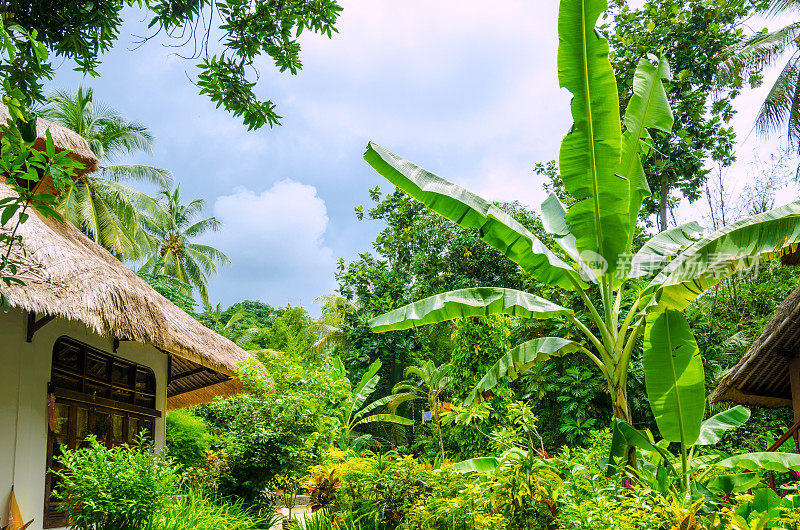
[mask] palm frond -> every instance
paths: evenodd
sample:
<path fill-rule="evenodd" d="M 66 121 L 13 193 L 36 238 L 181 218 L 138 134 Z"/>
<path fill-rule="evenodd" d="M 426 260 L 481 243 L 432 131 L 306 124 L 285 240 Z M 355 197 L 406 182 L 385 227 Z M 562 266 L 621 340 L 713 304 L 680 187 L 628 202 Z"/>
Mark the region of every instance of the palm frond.
<path fill-rule="evenodd" d="M 769 92 L 756 118 L 756 129 L 764 135 L 780 128 L 786 121 L 790 115 L 793 104 L 793 97 L 800 72 L 800 62 L 796 56 L 782 70 Z"/>
<path fill-rule="evenodd" d="M 101 168 L 101 177 L 111 180 L 119 181 L 122 180 L 131 180 L 139 182 L 148 182 L 162 187 L 171 185 L 173 177 L 170 171 L 163 169 L 145 165 L 135 164 L 117 164 L 115 165 L 105 166 Z"/>
<path fill-rule="evenodd" d="M 220 221 L 213 217 L 211 217 L 197 222 L 185 229 L 182 233 L 187 237 L 193 237 L 201 235 L 208 232 L 216 232 L 222 229 L 223 225 Z"/>
<path fill-rule="evenodd" d="M 789 51 L 797 48 L 796 40 L 800 35 L 800 22 L 796 22 L 777 30 L 754 36 L 740 50 L 734 50 L 730 57 L 720 67 L 719 76 L 724 80 L 730 80 L 737 75 L 748 76 L 760 71 L 764 68 L 772 65 L 781 58 Z"/>
<path fill-rule="evenodd" d="M 230 264 L 231 262 L 227 255 L 215 248 L 207 245 L 192 243 L 185 243 L 186 248 L 199 253 L 211 260 L 224 265 Z"/>
<path fill-rule="evenodd" d="M 218 270 L 216 262 L 209 256 L 204 253 L 189 247 L 184 247 L 186 264 L 191 263 L 199 270 L 197 271 L 202 271 L 204 276 L 212 276 L 217 274 Z"/>

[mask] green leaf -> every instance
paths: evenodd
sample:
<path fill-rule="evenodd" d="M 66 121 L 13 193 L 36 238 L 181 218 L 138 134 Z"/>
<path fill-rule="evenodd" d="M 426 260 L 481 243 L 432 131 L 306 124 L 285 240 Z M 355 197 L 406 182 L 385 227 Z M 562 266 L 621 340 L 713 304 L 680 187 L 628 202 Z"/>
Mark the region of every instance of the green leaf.
<path fill-rule="evenodd" d="M 631 270 L 627 277 L 634 278 L 656 273 L 663 269 L 676 255 L 700 239 L 706 230 L 695 221 L 693 221 L 661 232 L 650 239 L 634 256 L 631 263 Z"/>
<path fill-rule="evenodd" d="M 435 295 L 386 313 L 372 319 L 369 324 L 373 331 L 378 332 L 407 329 L 418 326 L 436 323 L 459 318 L 499 314 L 542 319 L 567 314 L 572 314 L 572 310 L 557 305 L 542 298 L 525 292 L 512 289 L 488 287 L 479 287 L 457 290 Z"/>
<path fill-rule="evenodd" d="M 629 202 L 628 215 L 630 227 L 628 245 L 630 247 L 637 222 L 639 212 L 643 199 L 651 194 L 647 179 L 641 164 L 642 139 L 649 137 L 648 128 L 653 128 L 664 131 L 670 131 L 674 120 L 663 83 L 670 78 L 669 65 L 665 58 L 657 59 L 654 55 L 640 60 L 634 76 L 633 93 L 627 107 L 624 120 L 625 130 L 622 138 L 621 161 L 617 174 L 627 178 L 629 187 Z"/>
<path fill-rule="evenodd" d="M 362 419 L 357 422 L 357 425 L 360 425 L 377 422 L 383 422 L 401 425 L 413 425 L 414 421 L 411 419 L 394 414 L 376 414 Z"/>
<path fill-rule="evenodd" d="M 800 454 L 791 453 L 769 452 L 756 452 L 732 456 L 717 463 L 717 466 L 724 468 L 739 468 L 751 471 L 775 471 L 779 472 L 800 471 Z"/>
<path fill-rule="evenodd" d="M 472 193 L 406 160 L 374 143 L 370 142 L 363 157 L 376 171 L 392 183 L 439 214 L 465 228 L 478 229 L 480 239 L 501 252 L 538 280 L 549 285 L 570 289 L 575 289 L 574 280 L 582 287 L 586 287 L 575 270 L 546 247 L 528 230 L 520 223 L 491 203 Z"/>
<path fill-rule="evenodd" d="M 679 476 L 677 469 L 673 466 L 672 462 L 674 458 L 668 451 L 651 441 L 645 434 L 626 422 L 614 418 L 613 423 L 615 432 L 612 438 L 618 440 L 617 445 L 612 444 L 611 451 L 611 459 L 615 459 L 619 460 L 619 456 L 626 454 L 627 446 L 631 446 L 643 450 L 658 453 L 661 457 L 664 466 L 675 476 Z M 620 443 L 623 440 L 625 444 Z"/>
<path fill-rule="evenodd" d="M 21 206 L 18 204 L 13 204 L 8 206 L 4 206 L 2 210 L 2 214 L 0 214 L 0 225 L 5 225 Z"/>
<path fill-rule="evenodd" d="M 454 464 L 451 469 L 456 472 L 461 473 L 469 473 L 474 472 L 484 474 L 489 474 L 494 472 L 500 464 L 500 459 L 495 457 L 478 457 L 461 461 Z"/>
<path fill-rule="evenodd" d="M 728 495 L 744 492 L 757 486 L 760 482 L 760 476 L 756 473 L 739 473 L 741 474 L 722 475 L 714 477 L 707 483 L 707 488 L 719 494 Z"/>
<path fill-rule="evenodd" d="M 359 383 L 354 390 L 353 393 L 352 401 L 354 409 L 359 409 L 368 397 L 375 389 L 380 378 L 377 374 L 382 365 L 381 361 L 378 359 L 372 363 L 367 371 L 362 377 Z"/>
<path fill-rule="evenodd" d="M 648 314 L 644 336 L 643 363 L 646 387 L 651 408 L 662 437 L 671 442 L 682 442 L 687 447 L 692 445 L 698 440 L 705 402 L 704 381 L 704 370 L 698 347 L 693 336 L 688 322 L 681 311 L 666 310 Z"/>
<path fill-rule="evenodd" d="M 714 445 L 719 442 L 725 432 L 732 428 L 738 427 L 746 423 L 750 417 L 750 410 L 740 405 L 719 413 L 704 421 L 701 426 L 699 437 L 697 441 L 697 445 Z"/>
<path fill-rule="evenodd" d="M 558 23 L 559 42 L 558 55 L 558 73 L 560 86 L 568 89 L 573 95 L 571 106 L 573 121 L 573 127 L 562 142 L 559 157 L 559 166 L 564 186 L 577 201 L 567 212 L 566 220 L 576 240 L 577 249 L 583 256 L 586 251 L 593 258 L 584 261 L 594 261 L 599 256 L 605 261 L 607 274 L 613 273 L 620 255 L 625 254 L 631 228 L 628 218 L 629 191 L 626 179 L 615 174 L 621 159 L 621 131 L 617 87 L 613 70 L 608 58 L 608 42 L 600 37 L 595 27 L 598 18 L 607 8 L 606 0 L 561 0 Z"/>
<path fill-rule="evenodd" d="M 45 130 L 46 140 L 46 153 L 49 158 L 53 158 L 55 155 L 55 145 L 51 134 L 49 128 Z"/>
<path fill-rule="evenodd" d="M 553 235 L 555 240 L 559 247 L 577 263 L 580 269 L 581 277 L 594 283 L 598 283 L 598 280 L 594 272 L 581 259 L 576 247 L 576 241 L 570 230 L 569 226 L 566 222 L 565 217 L 567 211 L 557 196 L 551 192 L 548 197 L 541 205 L 542 216 L 542 220 L 545 230 L 549 233 Z"/>
<path fill-rule="evenodd" d="M 369 404 L 360 410 L 354 415 L 354 419 L 358 419 L 364 416 L 369 413 L 373 410 L 387 404 L 392 400 L 393 396 L 389 395 L 375 401 Z"/>
<path fill-rule="evenodd" d="M 761 257 L 774 257 L 800 243 L 800 200 L 736 222 L 716 231 L 691 245 L 657 275 L 646 288 L 644 295 L 655 293 L 657 303 L 662 307 L 682 309 L 703 292 L 736 272 L 756 265 Z"/>
<path fill-rule="evenodd" d="M 467 407 L 474 402 L 480 402 L 483 398 L 483 393 L 490 391 L 502 380 L 507 379 L 511 381 L 516 379 L 523 373 L 537 363 L 548 359 L 553 356 L 560 356 L 580 350 L 580 345 L 572 340 L 555 337 L 544 337 L 525 342 L 514 348 L 499 359 L 488 371 L 466 398 L 464 403 Z"/>

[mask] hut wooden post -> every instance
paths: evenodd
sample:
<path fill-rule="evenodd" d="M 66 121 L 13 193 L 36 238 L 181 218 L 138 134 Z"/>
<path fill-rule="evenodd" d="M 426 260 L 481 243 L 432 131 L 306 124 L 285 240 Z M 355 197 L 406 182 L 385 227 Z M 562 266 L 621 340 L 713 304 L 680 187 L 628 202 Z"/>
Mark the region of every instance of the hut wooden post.
<path fill-rule="evenodd" d="M 800 421 L 800 357 L 795 356 L 790 359 L 788 365 L 792 399 L 792 405 L 795 425 Z M 800 453 L 800 433 L 795 431 L 794 436 L 796 452 Z"/>

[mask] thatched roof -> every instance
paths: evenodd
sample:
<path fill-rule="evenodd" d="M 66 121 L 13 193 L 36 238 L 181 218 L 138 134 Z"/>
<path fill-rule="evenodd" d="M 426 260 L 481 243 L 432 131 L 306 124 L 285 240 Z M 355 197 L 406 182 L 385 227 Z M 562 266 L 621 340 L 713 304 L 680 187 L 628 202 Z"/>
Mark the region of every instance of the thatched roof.
<path fill-rule="evenodd" d="M 76 172 L 80 175 L 91 173 L 99 169 L 97 158 L 90 148 L 89 144 L 82 136 L 59 124 L 42 118 L 37 118 L 37 139 L 33 146 L 37 149 L 43 151 L 45 147 L 46 130 L 49 130 L 57 151 L 70 151 L 69 157 L 82 163 L 84 168 Z M 11 117 L 6 106 L 0 103 L 0 124 L 5 124 Z"/>
<path fill-rule="evenodd" d="M 796 266 L 800 265 L 800 246 L 795 245 L 791 245 L 790 248 L 786 249 L 782 254 L 780 258 L 781 264 L 785 266 Z"/>
<path fill-rule="evenodd" d="M 800 287 L 780 305 L 760 336 L 737 364 L 724 376 L 711 398 L 712 402 L 727 402 L 771 408 L 792 407 L 788 366 L 789 359 L 799 353 L 800 327 Z"/>
<path fill-rule="evenodd" d="M 168 408 L 174 409 L 207 401 L 217 395 L 230 395 L 242 391 L 239 381 L 230 378 L 240 361 L 249 356 L 244 350 L 207 328 L 155 291 L 150 286 L 103 248 L 92 241 L 71 224 L 44 217 L 30 210 L 30 218 L 19 227 L 24 249 L 14 248 L 11 256 L 21 262 L 18 276 L 25 282 L 25 286 L 0 284 L 0 288 L 13 307 L 82 322 L 96 333 L 121 340 L 151 344 L 172 356 L 170 384 L 168 390 Z M 5 184 L 0 183 L 0 199 L 11 196 L 15 193 Z M 13 222 L 1 229 L 7 230 Z"/>

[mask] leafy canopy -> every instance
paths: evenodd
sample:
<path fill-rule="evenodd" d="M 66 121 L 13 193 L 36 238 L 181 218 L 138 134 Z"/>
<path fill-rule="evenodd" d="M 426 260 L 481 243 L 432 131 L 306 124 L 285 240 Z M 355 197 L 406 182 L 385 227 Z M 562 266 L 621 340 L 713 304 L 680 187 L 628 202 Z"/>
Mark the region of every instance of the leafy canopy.
<path fill-rule="evenodd" d="M 190 2 L 179 0 L 96 0 L 92 2 L 77 0 L 38 0 L 30 1 L 10 0 L 0 4 L 0 16 L 14 39 L 22 43 L 12 60 L 0 62 L 0 75 L 22 91 L 30 103 L 43 101 L 42 82 L 53 78 L 54 70 L 51 63 L 39 59 L 48 49 L 56 56 L 74 61 L 79 71 L 96 76 L 102 55 L 114 46 L 119 36 L 123 9 L 135 6 L 145 11 L 148 24 L 140 45 L 162 33 L 173 46 L 193 50 L 183 56 L 198 61 L 197 87 L 215 103 L 242 120 L 249 129 L 257 129 L 267 124 L 271 127 L 280 123 L 275 104 L 256 95 L 257 63 L 261 58 L 268 57 L 280 72 L 296 74 L 301 68 L 299 36 L 306 30 L 332 38 L 341 8 L 336 0 L 289 0 L 278 2 L 271 0 L 202 0 Z M 23 37 L 35 31 L 40 44 L 27 43 Z"/>

